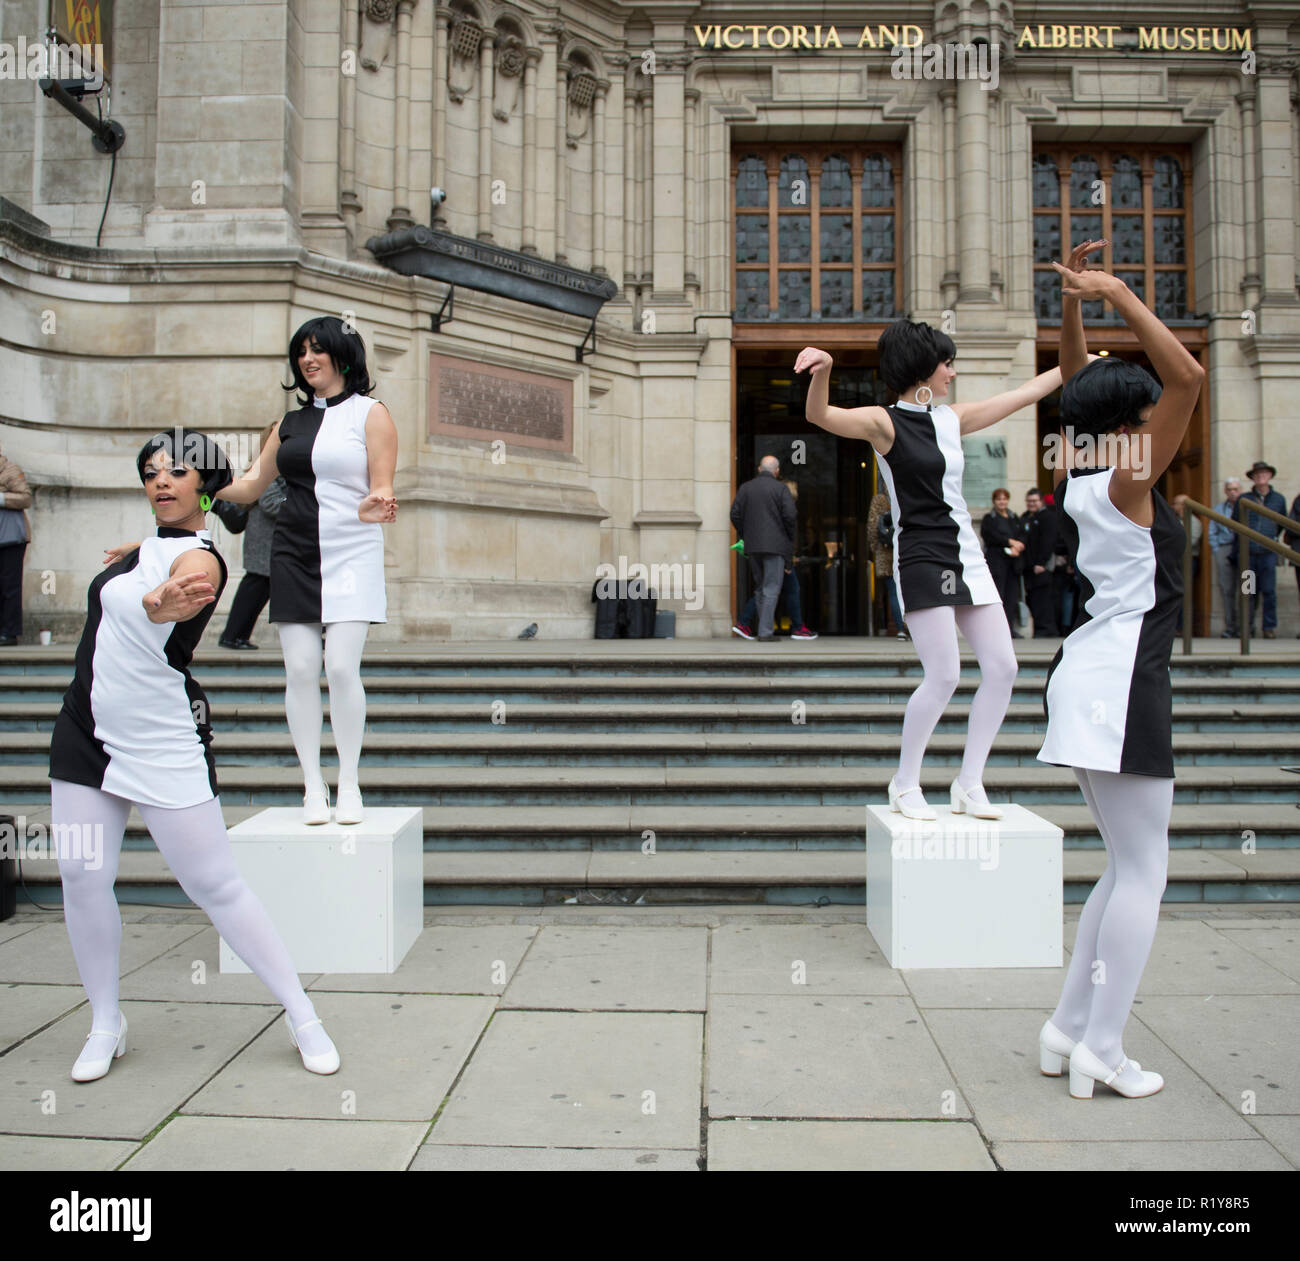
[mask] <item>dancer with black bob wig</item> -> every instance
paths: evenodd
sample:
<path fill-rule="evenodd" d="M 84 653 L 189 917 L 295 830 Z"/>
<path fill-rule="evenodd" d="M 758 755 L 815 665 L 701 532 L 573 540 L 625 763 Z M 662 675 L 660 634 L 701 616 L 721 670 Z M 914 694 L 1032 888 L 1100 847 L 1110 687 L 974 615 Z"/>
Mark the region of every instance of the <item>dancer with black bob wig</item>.
<path fill-rule="evenodd" d="M 236 869 L 217 793 L 207 699 L 187 667 L 227 579 L 226 565 L 213 546 L 204 519 L 215 495 L 232 481 L 230 467 L 219 445 L 202 433 L 181 427 L 155 436 L 140 451 L 136 466 L 157 525 L 156 534 L 129 548 L 109 550 L 105 568 L 89 584 L 86 625 L 76 653 L 74 674 L 53 730 L 50 758 L 52 836 L 63 838 L 58 855 L 67 930 L 91 1011 L 93 1028 L 71 1072 L 75 1081 L 101 1078 L 127 1049 L 127 1021 L 119 1006 L 119 963 L 122 926 L 114 889 L 124 829 L 134 803 L 157 847 L 189 898 L 206 912 L 221 935 L 285 1008 L 285 1019 L 306 1068 L 319 1074 L 336 1072 L 340 1060 L 264 907 Z"/>
<path fill-rule="evenodd" d="M 881 376 L 898 401 L 893 406 L 835 407 L 828 404 L 831 355 L 811 346 L 800 351 L 793 369 L 812 373 L 805 408 L 807 420 L 839 436 L 862 439 L 873 445 L 893 509 L 895 584 L 907 627 L 923 666 L 923 678 L 906 705 L 898 769 L 887 790 L 891 809 L 913 819 L 936 819 L 920 789 L 920 769 L 926 745 L 959 680 L 958 627 L 975 651 L 982 678 L 971 704 L 963 762 L 948 791 L 952 810 L 990 819 L 1001 817 L 1001 810 L 990 804 L 981 782 L 987 756 L 1007 709 L 1018 668 L 1000 592 L 990 572 L 962 494 L 963 454 L 960 437 L 986 428 L 1049 394 L 1061 381 L 1055 368 L 1012 390 L 978 402 L 947 404 L 956 349 L 949 336 L 925 323 L 899 320 L 886 327 L 878 343 Z"/>
<path fill-rule="evenodd" d="M 1181 522 L 1156 487 L 1183 440 L 1206 373 L 1177 338 L 1118 276 L 1091 269 L 1073 255 L 1068 267 L 1052 263 L 1064 282 L 1060 366 L 1065 382 L 1061 403 L 1063 469 L 1057 471 L 1056 497 L 1067 544 L 1082 586 L 1083 620 L 1066 637 L 1049 670 L 1044 693 L 1047 729 L 1039 760 L 1072 768 L 1107 851 L 1107 866 L 1081 911 L 1075 944 L 1057 1007 L 1040 1032 L 1040 1069 L 1057 1076 L 1067 1055 L 1071 1096 L 1090 1099 L 1096 1080 L 1127 1098 L 1144 1097 L 1162 1089 L 1164 1079 L 1125 1057 L 1121 1038 L 1154 937 L 1167 874 L 1168 830 L 1173 797 L 1172 700 L 1169 661 L 1182 598 L 1181 560 L 1187 539 Z M 1137 365 L 1113 358 L 1088 360 L 1080 303 L 1097 299 L 1109 301 L 1135 334 L 1162 384 Z M 1087 242 L 1084 257 L 1106 243 Z"/>
<path fill-rule="evenodd" d="M 334 822 L 353 824 L 363 820 L 358 772 L 365 716 L 365 696 L 360 667 L 368 625 L 387 621 L 382 523 L 395 521 L 397 506 L 392 487 L 397 457 L 397 429 L 385 405 L 369 397 L 372 388 L 361 334 L 336 317 L 316 317 L 303 324 L 289 340 L 289 365 L 300 406 L 281 417 L 249 470 L 220 493 L 222 498 L 245 504 L 255 503 L 279 471 L 286 485 L 286 500 L 276 520 L 270 559 L 270 621 L 278 626 L 286 674 L 285 711 L 304 779 L 304 821 L 310 825 L 330 822 L 329 793 L 320 766 L 322 715 L 320 680 L 322 659 L 329 687 L 331 722 L 339 760 Z"/>

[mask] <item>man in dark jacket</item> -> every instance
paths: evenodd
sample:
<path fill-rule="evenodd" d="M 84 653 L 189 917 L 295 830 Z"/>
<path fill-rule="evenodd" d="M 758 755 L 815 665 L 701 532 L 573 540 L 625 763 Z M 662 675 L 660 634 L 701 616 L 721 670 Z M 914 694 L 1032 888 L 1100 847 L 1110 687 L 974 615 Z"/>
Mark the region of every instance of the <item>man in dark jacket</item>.
<path fill-rule="evenodd" d="M 1056 563 L 1057 521 L 1054 509 L 1044 504 L 1041 494 L 1037 489 L 1030 489 L 1026 495 L 1026 513 L 1021 520 L 1026 547 L 1025 554 L 1024 582 L 1026 599 L 1034 625 L 1034 637 L 1054 637 L 1058 634 L 1053 595 L 1053 571 Z"/>
<path fill-rule="evenodd" d="M 1253 501 L 1276 512 L 1286 514 L 1286 502 L 1283 496 L 1269 485 L 1277 469 L 1262 460 L 1257 460 L 1246 475 L 1252 482 L 1252 489 L 1239 496 L 1236 505 L 1236 519 L 1270 539 L 1278 538 L 1279 525 L 1270 518 L 1246 511 L 1246 505 Z M 1254 572 L 1255 588 L 1250 601 L 1251 634 L 1254 634 L 1256 607 L 1262 603 L 1263 609 L 1262 620 L 1263 636 L 1270 639 L 1275 637 L 1277 621 L 1276 602 L 1276 554 L 1248 539 L 1248 568 Z"/>
<path fill-rule="evenodd" d="M 759 641 L 772 641 L 775 611 L 786 564 L 793 559 L 797 519 L 795 501 L 788 488 L 779 480 L 780 464 L 774 455 L 766 455 L 759 463 L 757 476 L 740 487 L 731 508 L 730 520 L 744 543 L 745 555 L 749 560 L 757 594 Z"/>

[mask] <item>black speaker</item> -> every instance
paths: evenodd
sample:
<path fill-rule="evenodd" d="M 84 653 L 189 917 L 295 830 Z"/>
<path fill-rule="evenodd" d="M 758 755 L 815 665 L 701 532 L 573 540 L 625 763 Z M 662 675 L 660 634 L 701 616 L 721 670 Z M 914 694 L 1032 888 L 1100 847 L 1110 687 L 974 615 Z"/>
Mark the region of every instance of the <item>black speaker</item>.
<path fill-rule="evenodd" d="M 14 916 L 16 909 L 17 864 L 18 842 L 15 817 L 7 815 L 0 815 L 0 922 Z"/>

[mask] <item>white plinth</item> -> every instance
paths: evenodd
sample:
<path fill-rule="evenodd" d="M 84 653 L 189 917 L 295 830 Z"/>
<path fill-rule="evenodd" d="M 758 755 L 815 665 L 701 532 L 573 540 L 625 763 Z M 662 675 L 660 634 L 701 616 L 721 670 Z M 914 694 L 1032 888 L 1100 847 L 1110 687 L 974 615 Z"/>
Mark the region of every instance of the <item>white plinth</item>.
<path fill-rule="evenodd" d="M 949 806 L 933 806 L 939 818 L 932 822 L 908 820 L 884 804 L 866 807 L 866 911 L 869 930 L 893 968 L 951 968 L 1059 967 L 1062 962 L 1062 829 L 1020 806 L 998 803 L 1004 812 L 1001 820 L 979 820 L 967 815 L 953 815 Z"/>
<path fill-rule="evenodd" d="M 304 825 L 301 807 L 267 808 L 229 830 L 236 866 L 266 908 L 299 973 L 393 973 L 423 928 L 423 816 L 420 807 L 366 807 L 362 824 Z M 222 938 L 219 971 L 248 973 L 249 969 Z"/>

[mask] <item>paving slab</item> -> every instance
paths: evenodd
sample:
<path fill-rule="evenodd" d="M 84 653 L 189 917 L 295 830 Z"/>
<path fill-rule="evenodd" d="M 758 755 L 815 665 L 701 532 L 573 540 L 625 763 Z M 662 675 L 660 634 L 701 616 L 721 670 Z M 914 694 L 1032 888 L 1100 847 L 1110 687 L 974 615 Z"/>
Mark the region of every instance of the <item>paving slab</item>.
<path fill-rule="evenodd" d="M 18 981 L 35 983 L 81 985 L 80 979 L 65 924 L 60 916 L 56 922 L 39 925 L 29 932 L 0 944 L 0 981 Z M 124 977 L 192 937 L 199 930 L 196 924 L 144 924 L 123 922 L 119 971 Z"/>
<path fill-rule="evenodd" d="M 111 1138 L 142 1138 L 176 1109 L 270 1021 L 266 1007 L 125 1001 L 121 1005 L 128 1022 L 128 1049 L 103 1078 L 87 1083 L 73 1082 L 69 1073 L 90 1029 L 89 1009 L 77 1010 L 0 1058 L 0 1125 L 12 1132 Z"/>
<path fill-rule="evenodd" d="M 390 974 L 324 974 L 305 987 L 314 991 L 345 991 L 362 992 L 500 995 L 513 976 L 539 929 L 535 926 L 485 922 L 479 923 L 462 921 L 453 926 L 426 926 L 396 970 Z"/>
<path fill-rule="evenodd" d="M 982 1132 L 992 1141 L 1223 1140 L 1256 1138 L 1250 1126 L 1135 1016 L 1130 1017 L 1124 1036 L 1124 1052 L 1164 1077 L 1166 1085 L 1160 1093 L 1141 1099 L 1127 1099 L 1098 1085 L 1091 1100 L 1074 1100 L 1068 1093 L 1068 1076 L 1046 1077 L 1039 1072 L 1037 1034 L 1050 1010 L 972 1011 L 933 1008 L 925 1013 L 931 1032 L 971 1106 Z"/>
<path fill-rule="evenodd" d="M 429 1143 L 422 1147 L 409 1169 L 417 1171 L 698 1171 L 700 1157 L 697 1149 L 675 1150 L 621 1149 L 447 1145 Z"/>
<path fill-rule="evenodd" d="M 500 1001 L 502 1008 L 540 1008 L 582 1011 L 703 1011 L 706 1005 L 708 933 L 703 927 L 639 928 L 623 920 L 623 927 L 578 926 L 543 926 Z"/>
<path fill-rule="evenodd" d="M 1274 967 L 1209 924 L 1198 920 L 1174 920 L 1158 924 L 1152 949 L 1138 989 L 1139 1000 L 1151 995 L 1234 994 L 1287 994 L 1300 992 L 1300 982 Z"/>
<path fill-rule="evenodd" d="M 708 1126 L 708 1167 L 710 1171 L 838 1171 L 925 1170 L 995 1171 L 996 1167 L 975 1125 L 968 1121 L 714 1121 Z"/>
<path fill-rule="evenodd" d="M 1300 1116 L 1278 1116 L 1256 1115 L 1248 1119 L 1259 1133 L 1278 1150 L 1280 1154 L 1294 1166 L 1300 1169 Z"/>
<path fill-rule="evenodd" d="M 429 1142 L 441 1145 L 596 1147 L 648 1150 L 697 1148 L 699 1140 L 703 1021 L 697 1013 L 516 1011 L 498 1011 L 433 1128 Z"/>
<path fill-rule="evenodd" d="M 492 1013 L 495 1001 L 487 997 L 320 993 L 313 995 L 315 1008 L 339 1051 L 342 1066 L 334 1075 L 320 1075 L 304 1070 L 282 1017 L 272 1022 L 263 1034 L 182 1106 L 185 1114 L 375 1120 L 431 1120 Z"/>
<path fill-rule="evenodd" d="M 993 1153 L 999 1165 L 1007 1171 L 1107 1171 L 1136 1172 L 1159 1171 L 1290 1171 L 1293 1167 L 1267 1140 L 1206 1141 L 994 1142 Z"/>
<path fill-rule="evenodd" d="M 935 1007 L 948 1008 L 1001 1009 L 1018 1007 L 1055 1010 L 1067 969 L 1057 968 L 971 969 L 905 969 L 899 974 L 917 1005 L 924 1010 Z"/>
<path fill-rule="evenodd" d="M 0 1171 L 19 1171 L 96 1172 L 116 1169 L 130 1153 L 139 1146 L 136 1142 L 72 1138 L 58 1138 L 29 1135 L 0 1135 Z"/>
<path fill-rule="evenodd" d="M 10 921 L 0 925 L 0 945 L 35 928 L 36 924 L 30 921 Z M 61 914 L 58 922 L 62 922 Z"/>
<path fill-rule="evenodd" d="M 401 1171 L 407 1168 L 427 1129 L 427 1123 L 345 1119 L 282 1119 L 184 1115 L 172 1119 L 122 1167 L 126 1170 L 245 1171 L 279 1171 L 286 1170 Z"/>
<path fill-rule="evenodd" d="M 69 986 L 24 985 L 13 983 L 6 984 L 0 983 L 0 1056 L 6 1052 L 18 1042 L 86 1002 L 84 992 Z"/>
<path fill-rule="evenodd" d="M 138 968 L 122 979 L 120 989 L 121 998 L 160 999 L 182 1002 L 265 1004 L 279 1007 L 278 1002 L 260 979 L 250 973 L 221 973 L 219 965 L 219 933 L 209 924 L 165 953 Z M 299 978 L 305 988 L 318 977 L 319 973 L 302 973 Z"/>
<path fill-rule="evenodd" d="M 890 968 L 864 923 L 807 923 L 791 925 L 781 924 L 729 923 L 714 929 L 711 935 L 709 983 L 710 994 L 873 994 L 906 995 L 906 987 L 899 973 Z"/>
<path fill-rule="evenodd" d="M 1213 926 L 1225 939 L 1241 947 L 1293 980 L 1300 981 L 1300 923 L 1279 921 L 1272 925 L 1260 925 L 1242 929 L 1219 923 Z M 1240 921 L 1229 921 L 1234 925 Z"/>
<path fill-rule="evenodd" d="M 970 1117 L 970 1112 L 910 997 L 888 996 L 716 996 L 711 1000 L 708 1021 L 707 1103 L 710 1117 L 882 1118 L 886 1119 Z"/>
<path fill-rule="evenodd" d="M 1300 1042 L 1300 996 L 1224 995 L 1147 998 L 1140 1017 L 1166 1044 L 1233 1107 L 1253 1109 L 1256 1114 L 1300 1114 L 1300 1080 L 1297 1076 L 1297 1046 Z M 1156 1062 L 1150 1066 L 1163 1073 Z"/>

